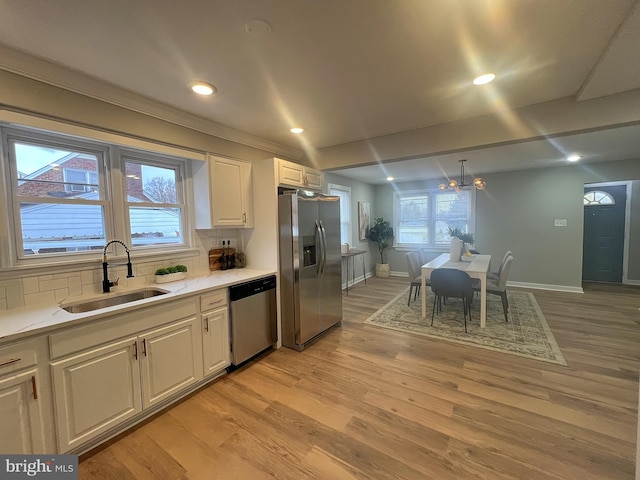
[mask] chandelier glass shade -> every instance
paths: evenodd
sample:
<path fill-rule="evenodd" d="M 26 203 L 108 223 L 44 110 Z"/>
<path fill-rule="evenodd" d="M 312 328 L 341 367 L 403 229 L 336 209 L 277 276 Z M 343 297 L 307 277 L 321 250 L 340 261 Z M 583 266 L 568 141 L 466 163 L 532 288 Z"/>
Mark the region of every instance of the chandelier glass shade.
<path fill-rule="evenodd" d="M 480 177 L 474 178 L 472 183 L 465 183 L 464 178 L 465 178 L 464 171 L 464 162 L 466 162 L 466 159 L 462 159 L 458 161 L 461 163 L 460 180 L 450 179 L 447 184 L 441 183 L 438 188 L 441 190 L 445 190 L 448 188 L 454 189 L 454 190 L 459 192 L 465 187 L 472 186 L 479 190 L 483 190 L 486 186 L 486 182 Z"/>

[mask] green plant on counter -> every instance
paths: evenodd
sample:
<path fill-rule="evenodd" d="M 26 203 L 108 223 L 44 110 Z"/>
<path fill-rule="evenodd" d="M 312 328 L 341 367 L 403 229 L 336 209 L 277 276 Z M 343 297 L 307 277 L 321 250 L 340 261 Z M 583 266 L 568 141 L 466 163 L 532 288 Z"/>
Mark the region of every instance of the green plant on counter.
<path fill-rule="evenodd" d="M 177 265 L 173 266 L 160 268 L 155 271 L 155 275 L 165 275 L 174 273 L 187 272 L 187 267 L 184 265 Z"/>

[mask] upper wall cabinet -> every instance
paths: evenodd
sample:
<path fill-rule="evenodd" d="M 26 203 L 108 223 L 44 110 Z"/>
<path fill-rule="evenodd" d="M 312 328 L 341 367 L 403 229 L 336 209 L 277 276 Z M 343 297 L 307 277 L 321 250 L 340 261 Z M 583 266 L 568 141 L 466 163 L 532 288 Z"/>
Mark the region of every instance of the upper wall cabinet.
<path fill-rule="evenodd" d="M 207 162 L 194 162 L 193 170 L 196 218 L 196 229 L 210 229 L 216 227 L 240 227 L 249 228 L 253 227 L 252 163 L 212 156 L 208 156 Z"/>
<path fill-rule="evenodd" d="M 279 184 L 281 185 L 304 188 L 311 190 L 321 191 L 322 187 L 322 180 L 321 171 L 284 160 L 278 159 L 278 176 Z"/>

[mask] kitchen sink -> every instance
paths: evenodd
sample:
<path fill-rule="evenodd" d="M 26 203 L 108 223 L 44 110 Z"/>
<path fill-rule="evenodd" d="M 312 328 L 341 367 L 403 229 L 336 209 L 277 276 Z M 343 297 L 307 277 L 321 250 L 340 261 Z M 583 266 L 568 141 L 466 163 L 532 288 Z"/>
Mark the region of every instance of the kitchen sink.
<path fill-rule="evenodd" d="M 113 306 L 150 298 L 168 293 L 167 291 L 154 288 L 147 288 L 149 289 L 138 290 L 125 293 L 112 295 L 74 303 L 66 305 L 61 305 L 62 310 L 72 313 L 81 313 L 100 309 Z"/>

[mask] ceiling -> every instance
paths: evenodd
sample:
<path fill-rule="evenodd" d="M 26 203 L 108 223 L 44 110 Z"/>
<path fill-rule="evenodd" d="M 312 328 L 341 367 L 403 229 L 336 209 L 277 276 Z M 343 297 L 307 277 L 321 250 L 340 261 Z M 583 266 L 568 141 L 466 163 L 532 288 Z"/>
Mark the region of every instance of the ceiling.
<path fill-rule="evenodd" d="M 640 64 L 637 60 L 637 47 L 640 43 L 640 9 L 636 0 L 310 0 L 191 0 L 179 3 L 153 0 L 90 2 L 83 0 L 0 0 L 0 67 L 127 107 L 135 93 L 137 110 L 153 109 L 157 104 L 198 120 L 215 134 L 250 144 L 255 139 L 265 140 L 286 152 L 303 152 L 438 125 L 570 96 L 582 101 L 640 88 Z M 482 172 L 528 168 L 533 157 L 550 165 L 562 161 L 564 151 L 588 152 L 589 159 L 610 160 L 633 157 L 639 146 L 637 129 L 626 127 L 544 141 L 529 142 L 465 152 L 468 172 L 473 173 L 473 159 L 482 158 Z M 460 153 L 455 158 L 444 156 L 386 164 L 382 167 L 398 180 L 441 175 L 444 164 L 456 166 Z M 375 183 L 381 183 L 381 166 L 373 165 L 339 172 Z M 215 84 L 218 94 L 199 98 L 187 88 L 197 79 Z M 495 82 L 478 88 L 470 80 L 489 70 L 497 75 Z M 303 126 L 306 131 L 297 137 L 288 131 L 293 126 Z M 45 74 L 42 61 L 49 66 Z"/>

